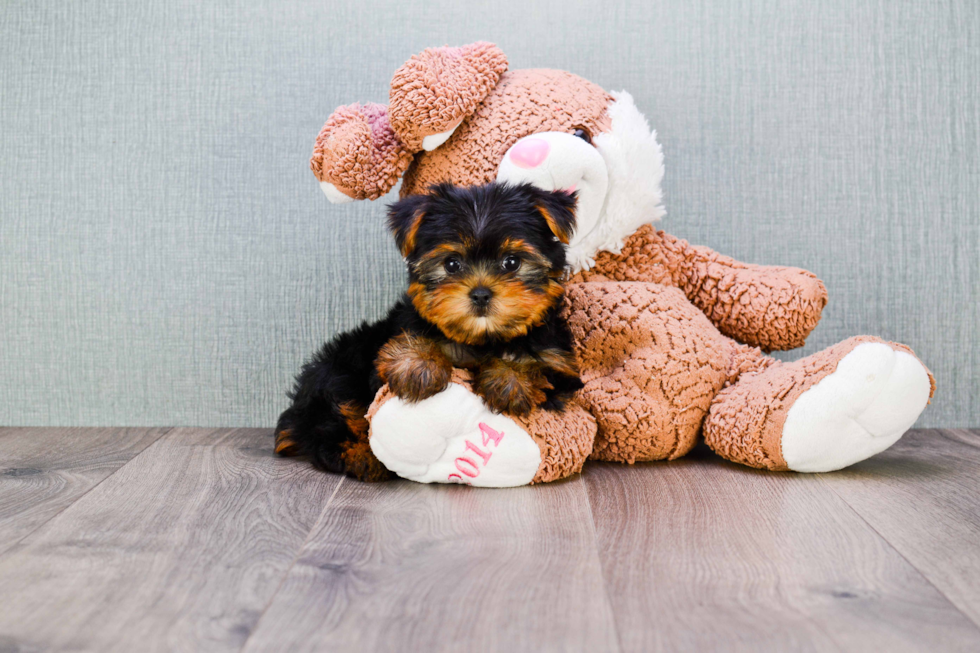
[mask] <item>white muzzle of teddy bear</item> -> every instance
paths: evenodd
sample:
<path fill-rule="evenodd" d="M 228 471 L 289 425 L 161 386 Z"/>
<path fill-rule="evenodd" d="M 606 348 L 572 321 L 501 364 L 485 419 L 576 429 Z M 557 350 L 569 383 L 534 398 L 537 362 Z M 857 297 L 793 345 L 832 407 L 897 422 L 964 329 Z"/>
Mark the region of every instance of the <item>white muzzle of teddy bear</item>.
<path fill-rule="evenodd" d="M 577 192 L 576 227 L 570 246 L 574 246 L 597 225 L 608 188 L 607 166 L 597 149 L 583 139 L 564 132 L 542 132 L 525 137 L 517 141 L 505 154 L 498 169 L 497 182 L 528 183 L 547 191 L 561 190 Z"/>
<path fill-rule="evenodd" d="M 627 92 L 614 93 L 608 111 L 612 125 L 609 131 L 596 135 L 593 145 L 566 132 L 546 132 L 529 135 L 516 142 L 505 154 L 498 169 L 497 181 L 533 184 L 545 190 L 577 190 L 576 231 L 568 248 L 568 263 L 574 271 L 592 268 L 595 254 L 603 250 L 619 253 L 625 237 L 633 233 L 640 225 L 660 220 L 664 214 L 661 185 L 664 173 L 662 150 L 647 122 Z"/>

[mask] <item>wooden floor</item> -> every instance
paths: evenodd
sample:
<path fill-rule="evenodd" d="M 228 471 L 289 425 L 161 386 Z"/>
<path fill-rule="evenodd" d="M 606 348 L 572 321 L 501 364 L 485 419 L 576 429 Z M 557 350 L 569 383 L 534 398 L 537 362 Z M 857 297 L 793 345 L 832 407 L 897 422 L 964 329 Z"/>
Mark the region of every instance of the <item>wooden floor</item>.
<path fill-rule="evenodd" d="M 728 464 L 704 449 L 676 462 L 635 465 L 590 464 L 580 477 L 546 486 L 491 491 L 398 482 L 369 485 L 314 471 L 303 462 L 274 458 L 268 430 L 140 429 L 0 429 L 0 651 L 508 651 L 795 650 L 980 651 L 980 430 L 912 431 L 887 452 L 841 473 L 811 476 L 760 472 Z"/>

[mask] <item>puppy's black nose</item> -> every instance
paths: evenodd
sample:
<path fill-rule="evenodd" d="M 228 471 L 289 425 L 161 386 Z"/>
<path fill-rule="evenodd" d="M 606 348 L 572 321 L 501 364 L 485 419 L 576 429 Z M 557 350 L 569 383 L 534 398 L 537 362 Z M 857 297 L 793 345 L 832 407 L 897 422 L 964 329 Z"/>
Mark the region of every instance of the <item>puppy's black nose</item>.
<path fill-rule="evenodd" d="M 469 293 L 472 302 L 476 307 L 485 308 L 489 304 L 493 294 L 489 289 L 483 286 L 478 286 Z"/>

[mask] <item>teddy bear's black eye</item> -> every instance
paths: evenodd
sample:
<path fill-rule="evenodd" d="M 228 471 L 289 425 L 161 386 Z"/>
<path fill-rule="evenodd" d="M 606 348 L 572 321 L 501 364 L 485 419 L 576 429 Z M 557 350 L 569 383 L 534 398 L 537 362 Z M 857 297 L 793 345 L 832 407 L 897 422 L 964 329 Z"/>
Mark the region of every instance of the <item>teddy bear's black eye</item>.
<path fill-rule="evenodd" d="M 462 263 L 458 258 L 454 257 L 450 257 L 445 260 L 444 265 L 445 270 L 449 274 L 455 274 L 459 272 L 462 267 Z"/>
<path fill-rule="evenodd" d="M 521 262 L 520 258 L 514 255 L 508 255 L 502 260 L 501 265 L 502 269 L 506 272 L 514 272 L 520 268 Z"/>
<path fill-rule="evenodd" d="M 573 131 L 573 135 L 584 140 L 585 141 L 590 144 L 592 143 L 592 139 L 589 133 L 585 130 L 581 128 L 577 128 Z"/>

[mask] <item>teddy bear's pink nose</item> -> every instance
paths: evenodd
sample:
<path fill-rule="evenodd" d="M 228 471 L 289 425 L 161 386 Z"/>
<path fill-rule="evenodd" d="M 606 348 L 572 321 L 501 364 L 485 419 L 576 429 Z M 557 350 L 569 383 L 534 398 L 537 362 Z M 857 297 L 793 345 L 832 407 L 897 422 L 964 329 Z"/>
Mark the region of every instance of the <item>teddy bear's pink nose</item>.
<path fill-rule="evenodd" d="M 548 155 L 550 148 L 549 144 L 545 140 L 538 138 L 525 138 L 513 146 L 510 151 L 510 158 L 516 166 L 527 169 L 535 168 L 543 162 Z"/>

